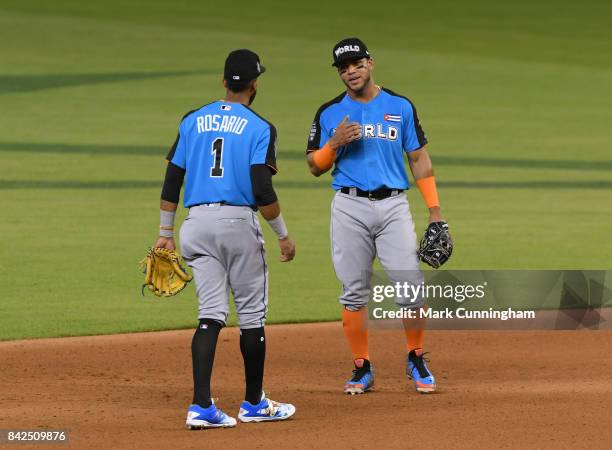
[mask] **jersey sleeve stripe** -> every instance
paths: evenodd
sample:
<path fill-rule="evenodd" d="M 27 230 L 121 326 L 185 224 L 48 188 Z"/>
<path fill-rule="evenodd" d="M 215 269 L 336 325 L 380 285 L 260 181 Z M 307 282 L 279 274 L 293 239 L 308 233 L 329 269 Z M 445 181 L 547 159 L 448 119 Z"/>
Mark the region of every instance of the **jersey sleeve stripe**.
<path fill-rule="evenodd" d="M 428 143 L 427 139 L 423 130 L 420 123 L 416 109 L 412 103 L 411 101 L 410 103 L 412 108 L 413 114 L 413 118 L 414 126 L 416 134 L 420 147 L 422 147 Z"/>
<path fill-rule="evenodd" d="M 390 95 L 401 98 L 407 101 L 412 109 L 413 116 L 413 120 L 415 131 L 420 147 L 422 147 L 428 143 L 427 139 L 423 130 L 415 107 L 412 101 L 408 98 L 399 94 L 398 94 L 391 90 L 383 87 L 382 90 Z"/>
<path fill-rule="evenodd" d="M 174 143 L 170 149 L 168 155 L 166 156 L 166 160 L 169 162 L 171 162 L 173 158 L 179 141 L 180 135 L 180 133 L 177 133 L 177 136 Z"/>
<path fill-rule="evenodd" d="M 276 160 L 277 142 L 277 132 L 275 127 L 269 122 L 270 128 L 270 137 L 267 151 L 266 155 L 265 164 L 273 170 L 274 174 L 278 172 Z"/>
<path fill-rule="evenodd" d="M 320 119 L 321 115 L 327 108 L 336 103 L 338 103 L 343 99 L 347 92 L 344 92 L 339 95 L 333 99 L 321 105 L 317 111 L 310 130 L 309 139 L 308 138 L 306 153 L 309 153 L 316 150 L 320 148 L 321 134 L 321 128 Z"/>
<path fill-rule="evenodd" d="M 278 171 L 276 160 L 277 146 L 277 131 L 274 125 L 269 121 L 260 115 L 252 109 L 247 105 L 244 105 L 247 109 L 257 117 L 267 124 L 270 128 L 270 138 L 266 155 L 265 164 L 272 169 L 274 173 L 277 173 Z"/>

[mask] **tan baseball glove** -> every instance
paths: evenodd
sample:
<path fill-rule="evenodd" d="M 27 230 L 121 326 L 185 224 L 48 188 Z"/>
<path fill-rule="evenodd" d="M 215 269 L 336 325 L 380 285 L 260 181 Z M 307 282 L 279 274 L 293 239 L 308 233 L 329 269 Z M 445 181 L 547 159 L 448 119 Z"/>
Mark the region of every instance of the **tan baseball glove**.
<path fill-rule="evenodd" d="M 171 297 L 179 293 L 192 280 L 192 276 L 180 265 L 179 255 L 173 250 L 162 248 L 151 248 L 148 252 L 146 257 L 141 261 L 141 267 L 146 275 L 142 289 L 143 296 L 145 286 L 157 296 Z"/>

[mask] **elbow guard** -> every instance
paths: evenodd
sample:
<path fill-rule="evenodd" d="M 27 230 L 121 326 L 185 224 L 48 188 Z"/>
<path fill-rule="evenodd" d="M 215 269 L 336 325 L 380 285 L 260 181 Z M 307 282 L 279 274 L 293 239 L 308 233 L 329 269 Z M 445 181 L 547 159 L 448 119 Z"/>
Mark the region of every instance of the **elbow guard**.
<path fill-rule="evenodd" d="M 161 195 L 161 199 L 172 203 L 179 203 L 180 192 L 184 179 L 186 171 L 182 168 L 170 162 L 169 161 L 167 168 L 164 182 Z"/>
<path fill-rule="evenodd" d="M 255 198 L 256 206 L 266 206 L 274 203 L 278 200 L 272 184 L 272 172 L 271 168 L 264 164 L 259 164 L 251 166 L 251 178 L 253 194 Z"/>

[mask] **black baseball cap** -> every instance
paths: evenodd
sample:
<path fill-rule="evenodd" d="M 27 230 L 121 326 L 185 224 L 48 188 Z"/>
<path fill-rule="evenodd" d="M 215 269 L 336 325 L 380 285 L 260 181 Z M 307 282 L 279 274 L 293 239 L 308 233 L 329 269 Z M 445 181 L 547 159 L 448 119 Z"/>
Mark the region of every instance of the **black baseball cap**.
<path fill-rule="evenodd" d="M 246 83 L 256 78 L 266 71 L 265 67 L 260 64 L 260 60 L 257 54 L 247 49 L 239 49 L 230 52 L 225 61 L 224 76 L 228 83 Z"/>
<path fill-rule="evenodd" d="M 332 52 L 333 60 L 332 66 L 338 67 L 342 63 L 349 60 L 354 60 L 364 58 L 370 58 L 370 54 L 364 42 L 357 38 L 353 37 L 354 38 L 347 38 L 342 40 L 335 45 Z"/>

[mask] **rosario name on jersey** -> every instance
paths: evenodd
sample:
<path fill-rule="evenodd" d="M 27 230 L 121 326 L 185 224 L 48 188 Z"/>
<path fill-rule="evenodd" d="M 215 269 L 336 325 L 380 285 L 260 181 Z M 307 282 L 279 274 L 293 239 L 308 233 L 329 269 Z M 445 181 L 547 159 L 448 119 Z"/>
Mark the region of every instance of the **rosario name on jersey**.
<path fill-rule="evenodd" d="M 205 203 L 224 202 L 231 205 L 248 206 L 256 205 L 252 190 L 250 171 L 251 165 L 264 164 L 268 166 L 276 173 L 276 128 L 248 107 L 242 104 L 217 101 L 187 113 L 181 121 L 177 138 L 167 157 L 168 161 L 186 170 L 185 179 L 184 206 L 189 207 Z"/>
<path fill-rule="evenodd" d="M 350 122 L 360 123 L 362 131 L 362 138 L 338 149 L 334 169 L 332 173 L 333 180 L 332 187 L 337 190 L 343 187 L 355 187 L 367 191 L 372 191 L 385 187 L 393 189 L 409 189 L 409 183 L 404 164 L 404 153 L 421 149 L 427 142 L 415 108 L 410 100 L 387 89 L 383 88 L 377 96 L 367 103 L 357 102 L 345 93 L 322 105 L 317 112 L 309 134 L 307 151 L 312 151 L 322 147 L 333 135 L 336 127 L 348 114 Z"/>

